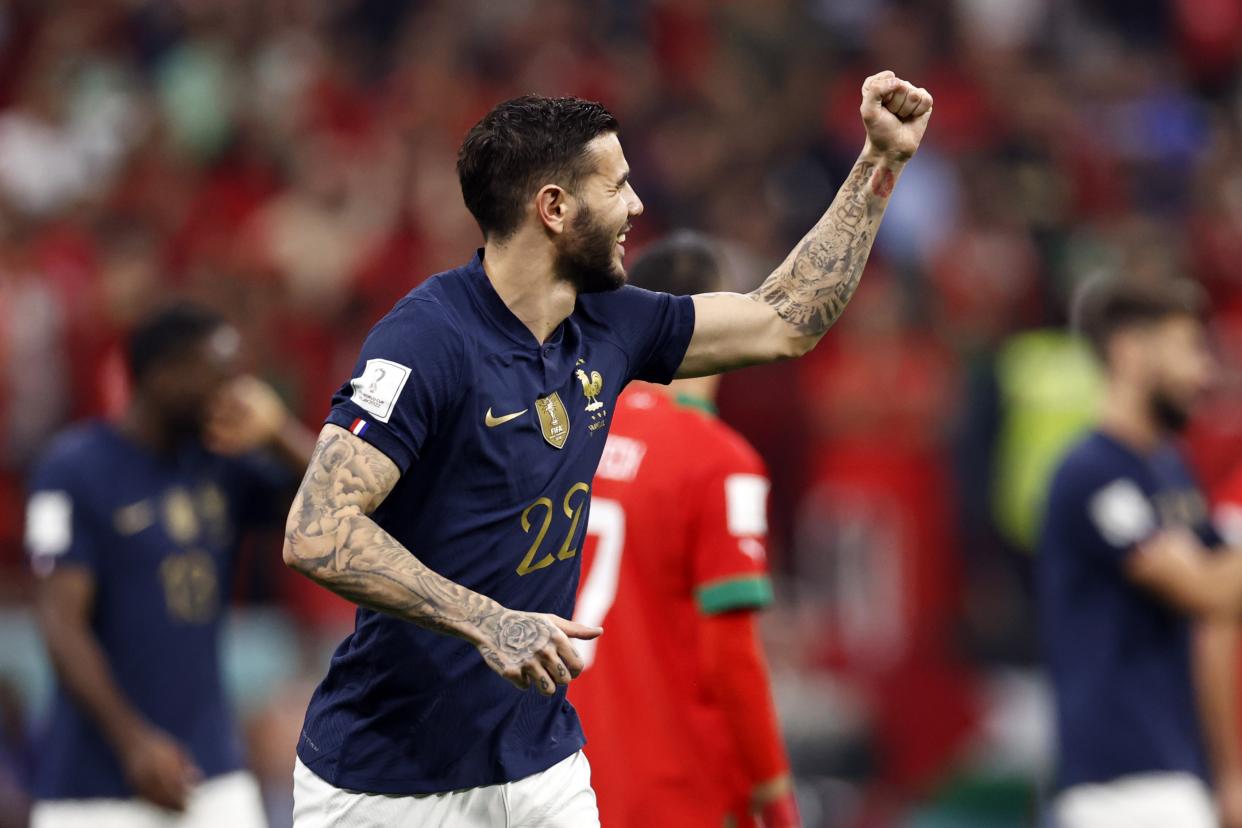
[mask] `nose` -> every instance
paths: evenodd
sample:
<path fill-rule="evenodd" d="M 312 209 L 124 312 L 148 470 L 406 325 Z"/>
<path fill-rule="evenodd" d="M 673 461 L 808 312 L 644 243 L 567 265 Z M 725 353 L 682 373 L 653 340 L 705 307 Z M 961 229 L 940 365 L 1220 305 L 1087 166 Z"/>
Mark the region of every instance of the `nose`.
<path fill-rule="evenodd" d="M 631 197 L 628 214 L 631 218 L 636 217 L 642 214 L 644 210 L 644 206 L 640 198 L 638 197 L 636 192 L 631 189 Z"/>

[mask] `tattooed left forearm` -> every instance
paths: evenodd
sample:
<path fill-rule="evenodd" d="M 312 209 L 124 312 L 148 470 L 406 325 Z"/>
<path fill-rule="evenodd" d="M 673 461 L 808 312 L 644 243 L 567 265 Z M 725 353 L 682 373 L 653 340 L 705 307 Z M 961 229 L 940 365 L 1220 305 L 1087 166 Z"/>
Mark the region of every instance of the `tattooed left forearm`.
<path fill-rule="evenodd" d="M 396 466 L 374 447 L 336 427 L 326 427 L 316 448 L 287 520 L 284 552 L 285 562 L 340 595 L 364 607 L 400 617 L 441 632 L 458 635 L 472 632 L 503 615 L 503 608 L 491 600 L 433 572 L 369 516 L 395 486 L 400 475 Z"/>
<path fill-rule="evenodd" d="M 827 211 L 784 261 L 749 297 L 768 304 L 801 335 L 818 338 L 823 335 L 840 316 L 857 288 L 885 208 L 895 184 L 900 168 L 864 157 L 856 163 Z"/>
<path fill-rule="evenodd" d="M 553 641 L 564 638 L 547 615 L 508 609 L 490 598 L 436 573 L 370 517 L 397 484 L 401 475 L 396 465 L 376 448 L 336 425 L 325 425 L 287 520 L 283 554 L 286 564 L 339 595 L 359 605 L 474 643 L 488 665 L 503 677 L 522 688 L 536 674 L 543 693 L 554 693 L 554 683 L 567 684 L 571 677 L 563 662 L 548 659 L 545 668 L 553 683 L 540 673 L 530 674 L 530 663 L 543 657 Z"/>

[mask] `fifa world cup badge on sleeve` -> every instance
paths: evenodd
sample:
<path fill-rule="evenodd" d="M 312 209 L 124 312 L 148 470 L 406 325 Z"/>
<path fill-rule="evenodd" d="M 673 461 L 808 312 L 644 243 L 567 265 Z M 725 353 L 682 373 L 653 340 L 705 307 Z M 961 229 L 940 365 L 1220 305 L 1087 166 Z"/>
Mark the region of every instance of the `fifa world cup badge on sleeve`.
<path fill-rule="evenodd" d="M 536 400 L 536 408 L 540 422 L 543 436 L 549 444 L 558 449 L 563 448 L 568 436 L 570 425 L 567 412 L 558 394 L 554 392 L 548 396 Z"/>
<path fill-rule="evenodd" d="M 25 542 L 31 554 L 36 558 L 58 557 L 68 551 L 72 542 L 72 500 L 66 491 L 41 491 L 32 494 L 28 502 L 26 516 Z"/>
<path fill-rule="evenodd" d="M 361 376 L 350 381 L 354 392 L 350 400 L 382 422 L 388 423 L 398 399 L 410 374 L 410 368 L 401 364 L 382 359 L 371 359 L 366 362 L 365 368 Z"/>

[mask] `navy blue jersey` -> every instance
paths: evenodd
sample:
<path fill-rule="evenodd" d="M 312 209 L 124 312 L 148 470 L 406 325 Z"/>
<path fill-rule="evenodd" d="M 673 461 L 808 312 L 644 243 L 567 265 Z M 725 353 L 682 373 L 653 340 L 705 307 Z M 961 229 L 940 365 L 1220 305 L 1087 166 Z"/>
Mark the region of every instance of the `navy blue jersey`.
<path fill-rule="evenodd" d="M 275 493 L 288 478 L 254 461 L 222 458 L 193 443 L 168 458 L 159 457 L 127 438 L 112 425 L 96 422 L 75 428 L 58 438 L 32 474 L 27 514 L 27 546 L 36 575 L 64 566 L 86 567 L 94 577 L 96 588 L 91 626 L 102 647 L 112 674 L 126 698 L 146 719 L 181 742 L 208 777 L 239 769 L 242 756 L 222 687 L 219 660 L 219 634 L 241 525 L 272 518 L 288 503 Z M 45 799 L 133 797 L 116 756 L 90 717 L 57 685 L 36 771 L 35 796 Z"/>
<path fill-rule="evenodd" d="M 434 277 L 406 296 L 368 335 L 352 379 L 336 395 L 328 422 L 351 430 L 395 461 L 403 476 L 372 518 L 433 570 L 512 609 L 572 616 L 591 485 L 618 395 L 631 379 L 667 383 L 680 365 L 693 331 L 693 301 L 626 286 L 617 291 L 580 296 L 574 311 L 542 346 L 495 293 L 477 256 L 469 265 Z M 584 746 L 581 728 L 562 686 L 553 697 L 518 690 L 488 668 L 472 644 L 379 613 L 359 608 L 354 632 L 340 645 L 310 704 L 297 755 L 319 776 L 341 788 L 392 794 L 433 793 L 512 781 L 546 769 Z"/>
<path fill-rule="evenodd" d="M 1037 579 L 1043 639 L 1055 697 L 1059 751 L 1057 788 L 1108 781 L 1129 774 L 1183 770 L 1204 776 L 1206 764 L 1192 678 L 1190 620 L 1160 597 L 1127 578 L 1125 561 L 1141 543 L 1164 527 L 1181 526 L 1194 530 L 1209 549 L 1220 547 L 1222 542 L 1210 524 L 1207 504 L 1178 452 L 1170 446 L 1144 457 L 1104 433 L 1092 433 L 1071 450 L 1054 476 L 1039 551 Z"/>

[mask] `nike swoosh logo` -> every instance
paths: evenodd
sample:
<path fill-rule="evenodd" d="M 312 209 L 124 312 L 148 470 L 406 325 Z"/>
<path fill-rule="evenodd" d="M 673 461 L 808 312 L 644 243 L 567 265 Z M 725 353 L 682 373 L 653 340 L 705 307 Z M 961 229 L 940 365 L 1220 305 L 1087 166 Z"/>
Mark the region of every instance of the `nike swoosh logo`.
<path fill-rule="evenodd" d="M 493 416 L 490 406 L 485 415 L 485 425 L 488 427 L 495 427 L 515 419 L 526 413 L 530 409 L 524 409 L 520 411 L 498 417 Z"/>
<path fill-rule="evenodd" d="M 154 524 L 156 519 L 153 507 L 149 501 L 144 500 L 125 507 L 117 511 L 114 517 L 114 526 L 121 535 L 132 535 L 140 533 Z"/>

